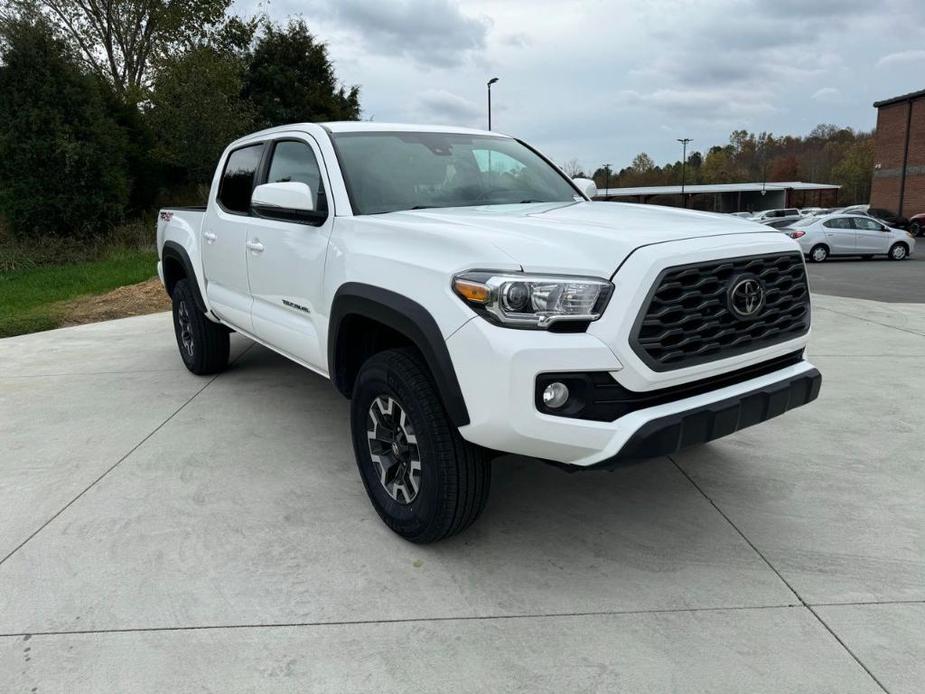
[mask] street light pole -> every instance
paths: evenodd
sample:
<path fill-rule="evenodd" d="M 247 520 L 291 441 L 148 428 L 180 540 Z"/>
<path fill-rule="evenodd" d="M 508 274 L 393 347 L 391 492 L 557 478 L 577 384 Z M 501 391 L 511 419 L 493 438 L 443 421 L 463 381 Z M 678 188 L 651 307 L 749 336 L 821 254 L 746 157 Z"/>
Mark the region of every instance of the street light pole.
<path fill-rule="evenodd" d="M 607 192 L 606 192 L 609 188 L 610 165 L 611 164 L 607 163 L 602 165 L 603 170 L 604 168 L 605 176 L 604 196 L 606 200 Z"/>
<path fill-rule="evenodd" d="M 488 128 L 489 132 L 492 128 L 491 107 L 491 88 L 493 84 L 499 81 L 499 77 L 492 77 L 487 83 L 487 94 L 488 116 Z"/>
<path fill-rule="evenodd" d="M 693 140 L 690 138 L 679 138 L 676 140 L 682 144 L 682 176 L 681 189 L 682 205 L 685 209 L 687 206 L 685 194 L 686 172 L 686 148 L 688 143 Z"/>

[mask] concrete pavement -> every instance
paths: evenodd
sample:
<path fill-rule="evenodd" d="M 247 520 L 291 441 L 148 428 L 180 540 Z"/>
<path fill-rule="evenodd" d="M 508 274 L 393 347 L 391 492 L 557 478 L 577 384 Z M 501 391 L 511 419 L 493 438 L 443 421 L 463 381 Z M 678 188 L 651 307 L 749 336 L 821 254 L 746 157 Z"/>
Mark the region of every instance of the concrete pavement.
<path fill-rule="evenodd" d="M 718 442 L 610 473 L 569 474 L 513 456 L 496 462 L 488 511 L 466 534 L 430 548 L 406 544 L 386 529 L 369 505 L 356 472 L 347 427 L 347 404 L 324 380 L 235 335 L 233 367 L 216 378 L 196 378 L 180 365 L 168 315 L 148 316 L 0 340 L 0 691 L 307 691 L 442 692 L 447 691 L 920 692 L 925 678 L 925 454 L 921 418 L 925 377 L 919 366 L 925 347 L 925 307 L 818 296 L 810 355 L 825 375 L 818 402 Z"/>

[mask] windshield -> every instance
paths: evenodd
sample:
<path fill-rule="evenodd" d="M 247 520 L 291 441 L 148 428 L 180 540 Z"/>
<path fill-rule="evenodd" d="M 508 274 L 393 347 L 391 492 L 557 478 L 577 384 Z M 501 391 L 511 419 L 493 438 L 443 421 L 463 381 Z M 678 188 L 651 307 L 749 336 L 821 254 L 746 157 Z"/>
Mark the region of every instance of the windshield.
<path fill-rule="evenodd" d="M 332 135 L 355 215 L 375 214 L 399 210 L 538 202 L 572 202 L 581 198 L 568 181 L 537 154 L 514 139 L 484 135 L 408 132 L 345 132 Z"/>

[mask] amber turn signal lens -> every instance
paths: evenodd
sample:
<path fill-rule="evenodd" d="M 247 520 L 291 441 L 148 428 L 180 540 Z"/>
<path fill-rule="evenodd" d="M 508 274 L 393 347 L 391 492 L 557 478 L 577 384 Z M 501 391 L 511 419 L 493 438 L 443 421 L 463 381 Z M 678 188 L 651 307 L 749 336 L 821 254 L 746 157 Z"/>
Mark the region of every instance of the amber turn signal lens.
<path fill-rule="evenodd" d="M 483 284 L 464 279 L 456 278 L 453 283 L 454 289 L 462 298 L 472 303 L 485 304 L 489 303 L 491 296 L 491 291 L 489 287 Z"/>

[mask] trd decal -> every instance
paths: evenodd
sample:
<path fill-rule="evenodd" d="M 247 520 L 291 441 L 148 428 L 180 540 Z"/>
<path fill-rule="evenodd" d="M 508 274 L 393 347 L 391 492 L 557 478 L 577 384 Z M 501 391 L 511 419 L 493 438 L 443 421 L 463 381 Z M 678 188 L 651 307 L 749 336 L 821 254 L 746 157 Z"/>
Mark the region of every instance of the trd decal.
<path fill-rule="evenodd" d="M 310 310 L 306 307 L 286 299 L 281 299 L 282 303 L 287 306 L 298 310 L 306 313 L 310 313 Z"/>

